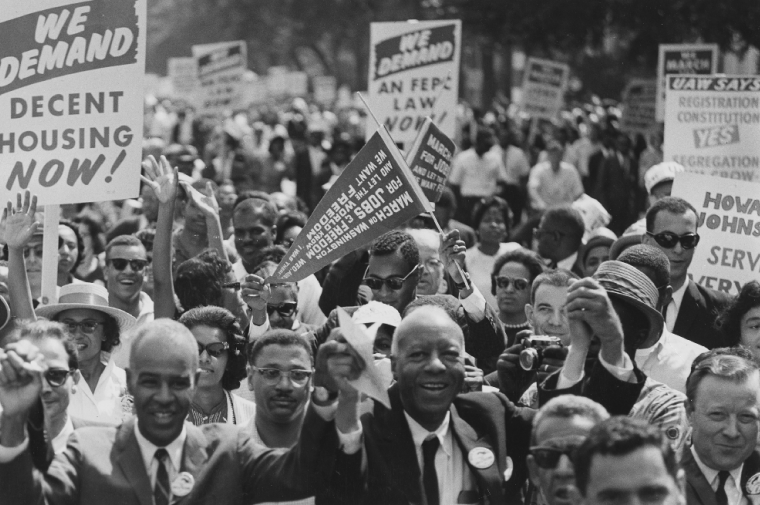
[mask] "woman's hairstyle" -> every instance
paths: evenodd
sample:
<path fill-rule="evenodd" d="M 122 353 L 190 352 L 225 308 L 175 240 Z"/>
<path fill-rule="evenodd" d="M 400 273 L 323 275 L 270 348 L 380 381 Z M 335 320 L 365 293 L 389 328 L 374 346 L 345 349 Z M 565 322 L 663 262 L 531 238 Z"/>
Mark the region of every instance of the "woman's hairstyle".
<path fill-rule="evenodd" d="M 756 281 L 752 281 L 745 284 L 738 295 L 723 311 L 718 317 L 716 321 L 716 327 L 721 330 L 725 338 L 725 342 L 727 346 L 734 346 L 740 344 L 741 332 L 741 319 L 752 308 L 760 306 L 760 282 Z"/>
<path fill-rule="evenodd" d="M 227 276 L 232 268 L 229 262 L 219 257 L 215 250 L 205 250 L 199 255 L 183 262 L 179 265 L 174 283 L 174 288 L 183 310 L 189 310 L 196 307 L 212 305 L 221 305 L 223 290 L 222 285 L 226 282 Z"/>
<path fill-rule="evenodd" d="M 72 272 L 77 271 L 76 270 L 81 263 L 83 259 L 85 249 L 84 244 L 82 237 L 79 232 L 77 225 L 73 222 L 64 218 L 59 221 L 59 226 L 65 226 L 71 229 L 75 235 L 77 244 L 77 249 L 78 253 L 76 262 L 73 265 L 71 269 Z"/>
<path fill-rule="evenodd" d="M 292 211 L 283 214 L 278 217 L 276 223 L 276 231 L 275 244 L 281 244 L 284 238 L 285 232 L 291 228 L 296 227 L 304 227 L 308 218 L 304 213 L 296 211 Z"/>
<path fill-rule="evenodd" d="M 218 329 L 222 331 L 229 346 L 227 364 L 221 382 L 223 389 L 230 391 L 240 388 L 240 382 L 246 375 L 245 365 L 246 363 L 244 351 L 246 340 L 235 316 L 229 310 L 216 306 L 203 306 L 190 309 L 179 318 L 179 322 L 191 330 L 198 326 L 205 326 Z"/>
<path fill-rule="evenodd" d="M 87 213 L 80 213 L 74 220 L 74 222 L 85 226 L 91 239 L 92 249 L 95 255 L 101 254 L 105 249 L 105 245 L 103 237 L 103 228 L 102 223 L 91 214 Z"/>
<path fill-rule="evenodd" d="M 501 213 L 508 232 L 512 221 L 512 214 L 508 204 L 503 198 L 494 195 L 493 197 L 483 198 L 475 204 L 472 214 L 472 220 L 473 226 L 476 230 L 480 225 L 483 218 L 487 211 L 492 208 L 497 208 Z"/>
<path fill-rule="evenodd" d="M 78 354 L 75 342 L 63 324 L 51 320 L 39 319 L 41 320 L 23 322 L 11 335 L 7 343 L 16 342 L 23 339 L 29 340 L 33 342 L 42 340 L 48 338 L 59 340 L 62 344 L 68 356 L 68 363 L 70 371 L 78 369 Z"/>

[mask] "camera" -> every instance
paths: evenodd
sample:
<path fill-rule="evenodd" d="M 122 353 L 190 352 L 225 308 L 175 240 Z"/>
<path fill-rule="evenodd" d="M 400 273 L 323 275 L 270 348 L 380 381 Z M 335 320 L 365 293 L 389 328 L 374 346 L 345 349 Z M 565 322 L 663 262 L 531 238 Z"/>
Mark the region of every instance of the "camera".
<path fill-rule="evenodd" d="M 558 337 L 542 335 L 537 337 L 536 335 L 523 339 L 523 348 L 519 355 L 519 362 L 522 369 L 526 371 L 533 371 L 538 369 L 543 359 L 544 350 L 550 346 L 558 346 L 562 347 L 561 339 Z"/>

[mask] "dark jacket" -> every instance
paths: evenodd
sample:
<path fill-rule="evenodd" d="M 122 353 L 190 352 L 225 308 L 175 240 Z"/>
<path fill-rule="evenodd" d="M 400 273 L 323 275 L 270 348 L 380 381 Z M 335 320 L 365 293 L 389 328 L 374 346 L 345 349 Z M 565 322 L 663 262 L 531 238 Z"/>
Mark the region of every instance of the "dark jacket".
<path fill-rule="evenodd" d="M 687 505 L 718 505 L 715 497 L 715 493 L 699 467 L 691 452 L 690 447 L 685 447 L 681 461 L 681 465 L 685 473 L 686 481 L 686 499 Z M 756 450 L 745 461 L 741 476 L 740 487 L 744 496 L 748 496 L 747 487 L 747 483 L 751 477 L 757 475 L 760 471 L 760 453 Z M 753 496 L 757 499 L 757 493 Z"/>
<path fill-rule="evenodd" d="M 726 345 L 720 331 L 714 325 L 717 315 L 726 307 L 731 300 L 731 295 L 699 285 L 690 279 L 680 306 L 672 333 L 710 349 Z"/>

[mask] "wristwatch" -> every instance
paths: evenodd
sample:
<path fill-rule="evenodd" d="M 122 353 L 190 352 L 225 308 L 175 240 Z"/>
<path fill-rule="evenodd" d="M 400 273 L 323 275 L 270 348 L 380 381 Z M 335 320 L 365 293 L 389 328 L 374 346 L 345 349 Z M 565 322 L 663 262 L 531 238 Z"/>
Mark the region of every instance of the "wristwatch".
<path fill-rule="evenodd" d="M 467 285 L 472 286 L 472 284 L 470 276 L 468 272 L 463 272 L 464 278 L 466 280 L 467 284 L 465 284 L 465 282 L 460 283 L 454 282 L 455 287 L 460 291 L 467 289 Z"/>

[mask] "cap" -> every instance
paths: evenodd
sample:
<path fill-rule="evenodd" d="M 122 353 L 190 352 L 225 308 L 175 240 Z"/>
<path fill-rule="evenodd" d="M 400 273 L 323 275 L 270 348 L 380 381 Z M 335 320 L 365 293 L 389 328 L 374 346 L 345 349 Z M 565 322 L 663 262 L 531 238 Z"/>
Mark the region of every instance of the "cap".
<path fill-rule="evenodd" d="M 376 301 L 371 301 L 364 305 L 360 306 L 354 313 L 352 317 L 353 321 L 359 324 L 369 324 L 380 323 L 387 324 L 397 328 L 401 321 L 401 317 L 398 311 L 392 306 Z"/>
<path fill-rule="evenodd" d="M 644 178 L 645 186 L 648 194 L 650 194 L 652 189 L 660 183 L 674 180 L 675 174 L 684 171 L 684 167 L 678 163 L 674 162 L 663 162 L 650 167 L 647 171 Z"/>
<path fill-rule="evenodd" d="M 614 232 L 605 227 L 599 227 L 591 232 L 587 241 L 581 248 L 579 255 L 582 262 L 584 262 L 588 253 L 595 247 L 604 246 L 611 247 L 613 243 L 618 239 Z"/>

